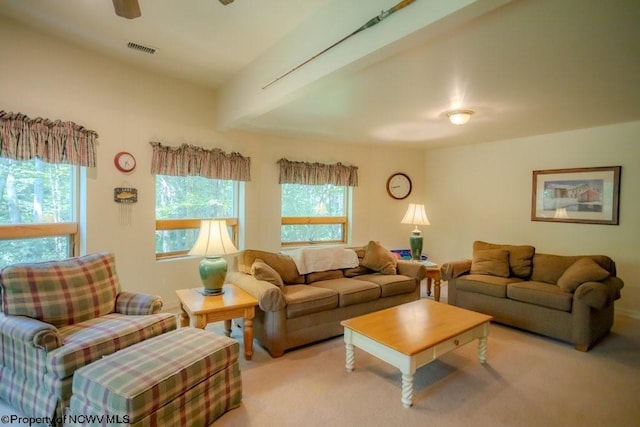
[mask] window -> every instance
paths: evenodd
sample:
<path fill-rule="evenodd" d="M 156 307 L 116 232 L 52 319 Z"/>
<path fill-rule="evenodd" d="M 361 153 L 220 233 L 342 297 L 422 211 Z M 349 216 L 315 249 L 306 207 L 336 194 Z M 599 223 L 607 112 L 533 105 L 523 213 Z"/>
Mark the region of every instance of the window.
<path fill-rule="evenodd" d="M 32 262 L 67 258 L 75 254 L 75 245 L 78 228 L 76 221 L 76 199 L 79 168 L 68 164 L 57 164 L 47 163 L 37 158 L 31 160 L 23 161 L 0 157 L 0 267 L 19 262 Z"/>
<path fill-rule="evenodd" d="M 239 185 L 238 181 L 206 178 L 198 176 L 180 176 L 156 175 L 156 258 L 166 258 L 186 255 L 193 245 L 197 237 L 201 220 L 214 218 L 225 219 L 230 229 L 230 235 L 237 246 L 237 198 Z"/>
<path fill-rule="evenodd" d="M 319 243 L 347 243 L 347 229 L 348 219 L 347 215 L 349 203 L 349 187 L 329 184 L 321 185 L 289 184 L 281 184 L 282 198 L 282 206 L 281 213 L 282 217 L 281 238 L 283 245 L 295 245 Z"/>

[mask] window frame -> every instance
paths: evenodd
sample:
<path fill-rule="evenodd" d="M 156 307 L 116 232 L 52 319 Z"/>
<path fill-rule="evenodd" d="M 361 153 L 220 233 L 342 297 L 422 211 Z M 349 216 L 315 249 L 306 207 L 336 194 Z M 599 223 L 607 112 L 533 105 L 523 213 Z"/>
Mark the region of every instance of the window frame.
<path fill-rule="evenodd" d="M 345 211 L 348 215 L 340 216 L 291 216 L 281 217 L 281 227 L 287 225 L 340 225 L 342 229 L 342 239 L 338 240 L 306 241 L 283 242 L 281 238 L 281 246 L 285 247 L 306 246 L 328 244 L 347 244 L 349 241 L 349 227 L 351 211 L 352 193 L 352 187 L 346 186 L 340 186 L 345 188 L 344 201 Z M 309 184 L 297 184 L 300 185 L 311 185 Z M 280 210 L 282 211 L 282 200 Z M 282 194 L 282 184 L 281 185 L 281 196 Z M 332 184 L 323 184 L 326 185 L 334 185 Z"/>
<path fill-rule="evenodd" d="M 230 237 L 235 246 L 239 248 L 239 204 L 240 194 L 242 190 L 241 181 L 235 180 L 229 180 L 233 182 L 233 210 L 236 217 L 218 217 L 188 218 L 160 219 L 155 219 L 154 236 L 157 231 L 199 229 L 201 221 L 206 220 L 225 220 L 227 225 L 231 230 Z M 154 248 L 156 261 L 181 258 L 187 257 L 190 249 L 178 251 L 164 252 L 155 252 L 155 243 Z M 157 194 L 154 197 L 154 212 L 155 206 Z M 154 174 L 154 179 L 157 179 L 157 175 L 165 175 L 163 174 Z M 218 178 L 201 177 L 204 178 L 214 180 Z"/>

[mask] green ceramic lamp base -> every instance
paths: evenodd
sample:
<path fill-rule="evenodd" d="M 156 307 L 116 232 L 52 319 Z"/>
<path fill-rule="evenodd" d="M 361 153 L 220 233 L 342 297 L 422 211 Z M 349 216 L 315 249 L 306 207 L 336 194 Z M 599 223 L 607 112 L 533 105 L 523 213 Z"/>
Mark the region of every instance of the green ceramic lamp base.
<path fill-rule="evenodd" d="M 412 260 L 416 261 L 420 261 L 422 253 L 423 245 L 423 237 L 419 235 L 416 235 L 414 230 L 414 234 L 410 238 L 410 244 Z"/>
<path fill-rule="evenodd" d="M 219 295 L 223 293 L 223 287 L 227 271 L 227 261 L 221 257 L 205 257 L 200 262 L 199 267 L 200 277 L 204 288 L 202 294 L 206 296 L 213 295 Z"/>

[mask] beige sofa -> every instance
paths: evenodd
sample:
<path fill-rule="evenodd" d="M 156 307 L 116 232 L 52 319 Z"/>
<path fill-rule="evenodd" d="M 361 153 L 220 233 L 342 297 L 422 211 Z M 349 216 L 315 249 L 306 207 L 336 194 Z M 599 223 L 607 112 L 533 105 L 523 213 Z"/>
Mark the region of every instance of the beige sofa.
<path fill-rule="evenodd" d="M 356 267 L 317 271 L 302 275 L 291 257 L 283 254 L 256 250 L 244 250 L 235 259 L 234 270 L 227 275 L 227 282 L 232 283 L 254 296 L 259 302 L 254 321 L 254 334 L 259 343 L 274 357 L 282 356 L 286 350 L 343 334 L 342 320 L 415 300 L 420 297 L 420 281 L 427 275 L 423 264 L 400 260 L 376 242 L 370 242 L 366 247 L 352 248 L 357 253 Z"/>
<path fill-rule="evenodd" d="M 446 263 L 442 267 L 443 280 L 448 280 L 448 300 L 449 304 L 492 315 L 495 321 L 571 343 L 579 350 L 586 351 L 598 340 L 607 334 L 613 325 L 614 311 L 614 301 L 620 297 L 620 291 L 624 282 L 616 276 L 616 267 L 613 260 L 604 255 L 568 256 L 536 253 L 533 246 L 502 245 L 476 241 L 473 245 L 473 258 Z"/>

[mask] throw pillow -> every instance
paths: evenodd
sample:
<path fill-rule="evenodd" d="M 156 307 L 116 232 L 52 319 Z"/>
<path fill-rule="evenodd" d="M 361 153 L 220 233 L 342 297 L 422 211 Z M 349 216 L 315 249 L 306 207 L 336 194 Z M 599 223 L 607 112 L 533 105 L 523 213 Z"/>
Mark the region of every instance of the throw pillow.
<path fill-rule="evenodd" d="M 474 251 L 470 273 L 475 274 L 489 275 L 501 277 L 509 277 L 510 272 L 509 267 L 509 251 L 502 249 L 487 249 Z"/>
<path fill-rule="evenodd" d="M 597 282 L 606 279 L 610 275 L 608 271 L 603 268 L 590 258 L 581 258 L 570 266 L 562 275 L 558 280 L 557 285 L 562 289 L 568 292 L 574 292 L 582 283 L 589 282 Z"/>
<path fill-rule="evenodd" d="M 395 255 L 376 241 L 370 241 L 366 248 L 364 256 L 362 260 L 362 266 L 383 274 L 396 274 L 397 268 L 397 259 Z"/>
<path fill-rule="evenodd" d="M 251 273 L 256 279 L 266 281 L 275 285 L 281 288 L 284 286 L 283 280 L 279 274 L 270 266 L 260 259 L 256 259 L 252 265 L 251 269 Z"/>

